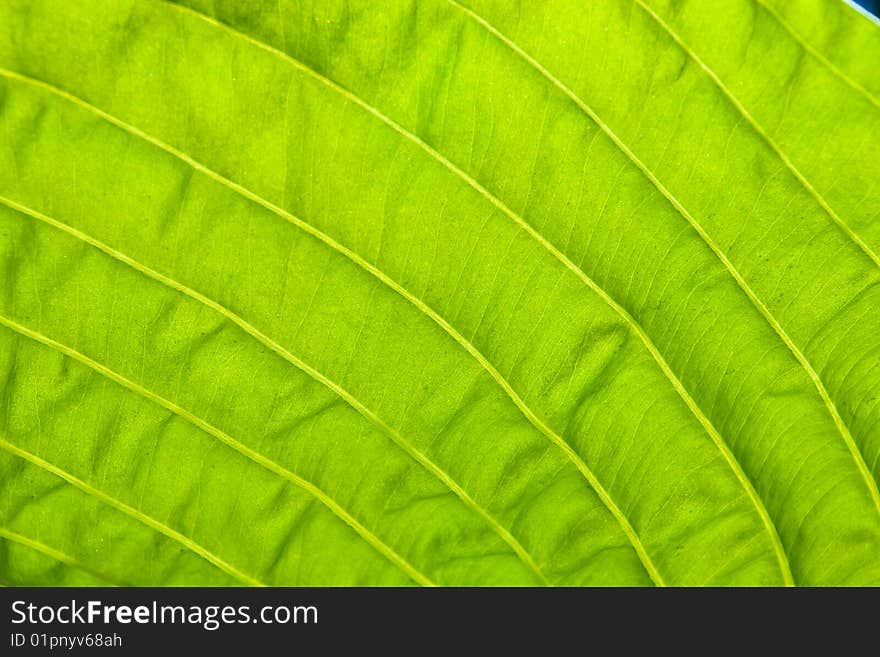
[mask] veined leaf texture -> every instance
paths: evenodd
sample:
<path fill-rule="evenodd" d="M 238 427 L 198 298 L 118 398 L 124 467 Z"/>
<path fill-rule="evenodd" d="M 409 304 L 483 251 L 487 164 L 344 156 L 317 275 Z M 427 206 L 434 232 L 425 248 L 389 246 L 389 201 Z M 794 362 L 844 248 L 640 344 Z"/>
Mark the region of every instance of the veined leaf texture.
<path fill-rule="evenodd" d="M 878 585 L 880 579 L 880 27 L 839 0 L 187 0 L 2 0 L 0 17 L 0 578 L 6 585 Z"/>

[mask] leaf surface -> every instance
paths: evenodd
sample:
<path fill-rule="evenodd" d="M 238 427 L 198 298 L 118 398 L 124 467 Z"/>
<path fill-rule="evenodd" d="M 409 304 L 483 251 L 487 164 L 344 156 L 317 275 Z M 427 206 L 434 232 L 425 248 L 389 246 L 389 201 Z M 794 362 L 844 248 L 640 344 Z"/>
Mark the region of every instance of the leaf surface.
<path fill-rule="evenodd" d="M 0 577 L 6 583 L 41 585 L 841 585 L 880 584 L 880 77 L 860 59 L 880 50 L 880 28 L 835 0 L 671 2 L 652 0 L 455 1 L 7 0 L 0 4 L 0 371 Z"/>

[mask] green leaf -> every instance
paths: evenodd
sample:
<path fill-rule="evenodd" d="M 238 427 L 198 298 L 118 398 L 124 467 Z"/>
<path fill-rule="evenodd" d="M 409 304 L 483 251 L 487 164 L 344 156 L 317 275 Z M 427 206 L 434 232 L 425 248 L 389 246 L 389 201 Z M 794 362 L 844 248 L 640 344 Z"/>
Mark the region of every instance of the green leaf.
<path fill-rule="evenodd" d="M 249 0 L 4 0 L 0 16 L 0 581 L 17 585 L 880 585 L 880 148 L 880 28 L 837 0 L 556 0 L 530 3 L 505 0 Z"/>

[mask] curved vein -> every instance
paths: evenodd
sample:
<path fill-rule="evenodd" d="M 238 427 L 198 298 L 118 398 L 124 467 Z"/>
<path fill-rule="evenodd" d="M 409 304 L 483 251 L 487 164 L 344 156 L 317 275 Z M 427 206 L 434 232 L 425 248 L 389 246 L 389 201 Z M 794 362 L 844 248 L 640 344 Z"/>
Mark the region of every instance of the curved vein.
<path fill-rule="evenodd" d="M 534 238 L 605 301 L 633 328 L 673 386 L 710 436 L 737 477 L 759 514 L 769 534 L 786 584 L 794 585 L 789 561 L 774 523 L 760 497 L 725 441 L 696 403 L 637 321 L 618 303 L 532 226 L 468 174 L 431 146 L 357 95 L 288 54 L 197 10 L 166 0 L 154 0 L 196 17 L 281 59 L 363 109 L 418 146 L 468 184 Z M 721 253 L 683 207 L 599 116 L 583 101 L 536 60 L 479 15 L 454 0 L 447 1 L 470 17 L 523 58 L 578 105 L 646 175 L 649 179 L 701 234 L 716 254 Z M 880 267 L 880 261 L 867 244 L 842 221 L 778 149 L 774 148 L 789 168 L 795 172 L 839 226 Z M 831 414 L 838 429 L 844 425 L 844 439 L 864 476 L 859 460 L 864 461 L 851 439 L 847 440 L 848 430 L 834 407 Z M 880 494 L 871 489 L 872 478 L 868 488 L 880 510 Z M 815 383 L 819 378 L 807 363 L 808 373 Z M 827 404 L 831 401 L 826 392 L 822 399 Z M 736 273 L 737 282 L 746 282 Z M 724 257 L 722 261 L 726 266 L 730 262 Z M 789 339 L 786 343 L 790 348 L 794 345 Z M 752 119 L 742 108 L 745 118 Z M 640 0 L 635 0 L 646 9 Z M 768 318 L 771 324 L 778 323 Z"/>
<path fill-rule="evenodd" d="M 531 225 L 472 177 L 436 149 L 352 92 L 290 55 L 199 11 L 165 0 L 154 0 L 194 16 L 281 59 L 374 116 L 403 137 L 423 150 L 465 182 L 533 238 L 611 307 L 636 333 L 673 387 L 709 435 L 742 486 L 758 513 L 769 535 L 784 580 L 787 585 L 794 585 L 790 564 L 778 532 L 762 500 L 724 440 L 688 392 L 636 319 L 580 268 Z M 456 2 L 448 1 L 478 22 L 535 66 L 566 92 L 567 88 L 527 54 L 474 12 Z M 610 129 L 589 110 L 591 116 L 607 134 Z M 498 382 L 505 388 L 510 384 Z"/>
<path fill-rule="evenodd" d="M 657 570 L 631 524 L 587 465 L 574 450 L 530 409 L 507 381 L 476 347 L 422 300 L 411 293 L 361 256 L 310 224 L 252 191 L 209 168 L 183 152 L 70 93 L 43 81 L 0 67 L 0 75 L 35 86 L 64 99 L 100 117 L 108 122 L 180 159 L 198 171 L 253 202 L 258 204 L 312 236 L 346 257 L 396 292 L 430 318 L 466 350 L 498 383 L 532 425 L 562 450 L 578 469 L 618 522 L 632 544 L 648 574 L 657 585 L 664 586 L 663 578 Z M 459 173 L 497 207 L 502 208 L 545 247 L 555 249 L 540 234 L 464 173 Z M 577 274 L 595 291 L 602 289 L 556 250 L 570 269 Z M 412 135 L 411 137 L 454 170 L 460 171 L 448 160 Z M 603 291 L 599 294 L 607 301 L 612 301 Z"/>
<path fill-rule="evenodd" d="M 745 490 L 751 502 L 755 507 L 770 537 L 786 585 L 794 585 L 789 561 L 776 527 L 760 497 L 725 441 L 685 388 L 654 344 L 634 317 L 538 231 L 466 172 L 420 138 L 352 92 L 290 55 L 197 10 L 166 0 L 154 0 L 196 17 L 277 57 L 358 106 L 419 147 L 465 182 L 526 232 L 583 282 L 618 314 L 639 337 L 676 391 L 707 432 Z M 468 15 L 527 60 L 575 101 L 629 155 L 634 158 L 613 133 L 586 105 L 536 61 L 478 15 L 453 0 L 448 1 Z M 508 383 L 495 379 L 506 389 L 510 387 Z M 446 330 L 460 343 L 453 332 Z M 446 329 L 445 323 L 434 319 Z"/>
<path fill-rule="evenodd" d="M 305 490 L 317 499 L 354 530 L 370 545 L 415 581 L 425 586 L 434 586 L 433 582 L 420 572 L 360 523 L 335 501 L 315 485 L 234 439 L 223 431 L 183 408 L 72 348 L 1 315 L 0 324 L 22 335 L 59 352 L 79 362 L 112 381 L 153 402 L 190 423 L 254 462 Z M 84 490 L 89 489 L 107 501 L 113 500 L 119 509 L 131 511 L 141 520 L 145 518 L 171 532 L 179 539 L 192 543 L 190 539 L 146 516 L 141 512 L 78 480 L 70 476 L 66 479 Z M 252 585 L 259 584 L 256 580 L 249 578 Z M 211 555 L 212 559 L 220 561 L 218 557 Z"/>
<path fill-rule="evenodd" d="M 737 283 L 783 341 L 814 383 L 859 472 L 879 513 L 880 511 L 880 491 L 852 437 L 818 375 L 769 310 L 753 291 L 727 257 L 715 243 L 704 229 L 678 200 L 605 122 L 576 94 L 532 57 L 481 17 L 454 0 L 446 0 L 492 33 L 544 76 L 551 83 L 564 93 L 607 134 L 614 143 L 667 199 L 673 206 L 691 225 L 724 265 Z"/>
<path fill-rule="evenodd" d="M 47 224 L 95 248 L 144 275 L 199 302 L 235 324 L 253 338 L 335 394 L 384 433 L 409 456 L 445 485 L 470 508 L 481 516 L 487 523 L 511 548 L 545 585 L 551 585 L 531 555 L 511 532 L 465 491 L 452 477 L 346 389 L 307 363 L 228 308 L 216 301 L 166 275 L 154 270 L 131 257 L 71 226 L 6 197 L 0 195 L 0 203 L 20 213 Z"/>
<path fill-rule="evenodd" d="M 196 554 L 227 574 L 250 586 L 265 586 L 265 584 L 241 571 L 189 538 L 139 510 L 92 486 L 57 466 L 22 448 L 8 441 L 4 438 L 0 438 L 0 448 L 23 459 L 40 468 L 62 479 L 85 493 L 122 512 L 154 530 L 179 543 L 188 550 Z M 0 323 L 4 323 L 0 318 Z"/>
<path fill-rule="evenodd" d="M 880 268 L 880 257 L 871 248 L 837 213 L 800 171 L 792 161 L 748 111 L 721 79 L 671 27 L 651 8 L 641 0 L 632 0 L 645 11 L 710 78 L 728 100 L 777 156 L 844 234 L 851 240 Z"/>
<path fill-rule="evenodd" d="M 775 9 L 762 0 L 754 0 L 754 2 L 762 7 L 790 34 L 799 45 L 844 82 L 867 99 L 871 104 L 880 109 L 880 101 L 870 91 L 848 75 L 827 58 L 815 47 L 810 43 Z"/>
<path fill-rule="evenodd" d="M 741 288 L 794 355 L 812 380 L 836 426 L 841 434 L 866 484 L 879 513 L 880 511 L 880 490 L 852 436 L 822 380 L 812 365 L 784 329 L 776 318 L 745 280 L 733 264 L 702 227 L 691 216 L 678 201 L 674 200 L 685 218 L 689 220 L 707 244 L 722 262 Z M 650 15 L 711 79 L 791 171 L 837 225 L 880 267 L 880 259 L 836 213 L 753 118 L 715 73 L 656 13 L 641 0 L 634 0 L 644 11 Z M 669 194 L 670 201 L 675 199 Z"/>
<path fill-rule="evenodd" d="M 86 573 L 91 576 L 109 583 L 115 586 L 127 586 L 127 584 L 120 583 L 109 577 L 93 570 L 73 557 L 66 554 L 39 541 L 17 533 L 10 530 L 4 527 L 0 527 L 0 537 L 19 544 L 53 559 L 66 565 Z"/>

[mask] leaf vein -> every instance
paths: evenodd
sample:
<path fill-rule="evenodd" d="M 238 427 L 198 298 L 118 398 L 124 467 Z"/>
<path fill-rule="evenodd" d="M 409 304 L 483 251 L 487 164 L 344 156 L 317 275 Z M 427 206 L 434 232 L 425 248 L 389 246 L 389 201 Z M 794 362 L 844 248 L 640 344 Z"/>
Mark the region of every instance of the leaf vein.
<path fill-rule="evenodd" d="M 124 586 L 129 586 L 129 584 L 115 581 L 113 578 L 98 572 L 69 555 L 57 549 L 47 545 L 39 541 L 8 529 L 4 527 L 0 527 L 0 537 L 10 541 L 24 546 L 32 550 L 45 555 L 61 563 L 74 568 L 117 587 Z"/>
<path fill-rule="evenodd" d="M 819 375 L 776 318 L 745 280 L 733 264 L 702 227 L 687 211 L 677 199 L 657 180 L 656 184 L 696 230 L 725 266 L 752 302 L 783 341 L 811 378 L 865 481 L 866 485 L 879 513 L 880 511 L 880 491 L 864 460 L 862 455 Z M 838 215 L 766 133 L 718 77 L 676 33 L 649 7 L 641 0 L 634 0 L 644 11 L 650 15 L 691 58 L 700 66 L 771 148 L 775 152 L 834 222 L 880 267 L 880 259 Z M 645 170 L 656 181 L 655 176 L 642 164 Z"/>
<path fill-rule="evenodd" d="M 348 258 L 381 281 L 415 306 L 443 329 L 475 358 L 498 383 L 532 424 L 563 451 L 579 470 L 621 526 L 653 581 L 661 586 L 663 580 L 629 522 L 586 464 L 566 442 L 548 427 L 531 411 L 503 377 L 482 354 L 444 319 L 426 304 L 362 257 L 313 226 L 248 189 L 205 166 L 186 154 L 137 128 L 69 93 L 50 84 L 4 68 L 0 68 L 0 75 L 19 80 L 43 89 L 97 115 L 112 124 L 182 160 L 205 175 L 274 213 Z M 499 200 L 491 196 L 474 181 L 475 188 L 482 190 L 483 195 L 497 206 L 506 208 Z M 424 143 L 422 148 L 429 149 Z"/>
<path fill-rule="evenodd" d="M 756 4 L 761 6 L 769 14 L 786 30 L 801 47 L 826 67 L 836 76 L 863 96 L 874 106 L 880 109 L 880 101 L 866 88 L 844 72 L 826 57 L 815 47 L 811 44 L 775 9 L 770 6 L 763 0 L 753 0 Z"/>
<path fill-rule="evenodd" d="M 305 490 L 317 499 L 354 530 L 374 548 L 415 581 L 425 586 L 434 586 L 433 582 L 417 570 L 352 516 L 334 500 L 314 484 L 248 447 L 184 408 L 116 372 L 76 350 L 16 322 L 0 314 L 0 324 L 14 331 L 61 353 L 83 364 L 110 380 L 153 402 L 180 417 L 254 462 Z M 71 476 L 68 480 L 84 490 L 89 489 L 109 501 L 112 497 Z M 130 510 L 137 517 L 147 518 L 143 513 L 115 499 L 117 508 Z M 154 523 L 163 527 L 185 541 L 192 543 L 188 538 L 154 520 L 148 519 Z M 234 568 L 213 555 L 205 556 L 214 563 L 221 562 L 230 568 Z M 258 581 L 245 575 L 252 585 L 259 585 Z"/>
<path fill-rule="evenodd" d="M 153 269 L 67 224 L 0 195 L 0 203 L 62 231 L 88 244 L 146 276 L 204 305 L 240 327 L 243 331 L 332 392 L 383 432 L 409 456 L 445 485 L 469 507 L 480 515 L 540 579 L 546 585 L 551 585 L 532 556 L 512 534 L 482 506 L 473 498 L 445 471 L 346 389 L 295 355 L 283 346 L 222 304 L 183 284 Z"/>
<path fill-rule="evenodd" d="M 122 512 L 154 530 L 181 544 L 190 551 L 196 554 L 227 574 L 232 576 L 249 586 L 266 586 L 262 582 L 244 573 L 186 536 L 139 510 L 90 485 L 59 467 L 8 441 L 4 438 L 0 438 L 0 448 L 5 450 L 58 477 L 89 495 Z M 3 318 L 0 322 L 6 324 Z"/>

